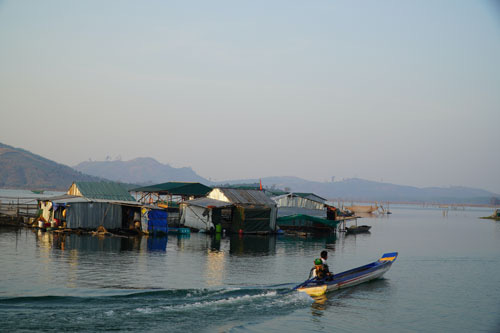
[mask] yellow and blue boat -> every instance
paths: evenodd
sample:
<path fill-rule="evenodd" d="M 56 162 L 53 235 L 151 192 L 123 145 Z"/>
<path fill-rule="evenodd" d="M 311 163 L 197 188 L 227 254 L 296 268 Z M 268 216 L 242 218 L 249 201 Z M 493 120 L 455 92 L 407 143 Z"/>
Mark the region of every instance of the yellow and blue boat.
<path fill-rule="evenodd" d="M 389 270 L 392 264 L 396 259 L 398 255 L 397 251 L 396 252 L 386 253 L 378 260 L 369 264 L 362 266 L 343 272 L 334 275 L 332 280 L 314 278 L 307 280 L 294 288 L 294 290 L 307 293 L 311 296 L 320 296 L 329 291 L 336 290 L 353 286 L 379 278 Z"/>

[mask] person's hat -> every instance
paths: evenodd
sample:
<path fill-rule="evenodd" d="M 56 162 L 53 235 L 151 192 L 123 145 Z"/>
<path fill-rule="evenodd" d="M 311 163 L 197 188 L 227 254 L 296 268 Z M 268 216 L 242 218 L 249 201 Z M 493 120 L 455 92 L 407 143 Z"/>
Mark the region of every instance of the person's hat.
<path fill-rule="evenodd" d="M 314 265 L 322 265 L 323 262 L 322 261 L 320 258 L 316 258 L 318 259 L 315 259 L 314 263 L 316 264 Z"/>

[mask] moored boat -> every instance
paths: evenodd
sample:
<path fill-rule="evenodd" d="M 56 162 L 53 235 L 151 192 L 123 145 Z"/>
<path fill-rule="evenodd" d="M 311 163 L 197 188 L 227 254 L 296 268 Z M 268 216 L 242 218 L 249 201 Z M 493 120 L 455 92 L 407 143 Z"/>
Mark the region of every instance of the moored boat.
<path fill-rule="evenodd" d="M 369 264 L 362 266 L 343 272 L 334 275 L 332 280 L 323 279 L 319 280 L 315 277 L 304 282 L 294 288 L 296 290 L 306 293 L 311 296 L 320 296 L 329 291 L 345 288 L 360 284 L 380 277 L 389 270 L 392 264 L 396 259 L 398 255 L 397 251 L 390 253 L 386 253 L 378 260 Z"/>
<path fill-rule="evenodd" d="M 484 217 L 479 217 L 482 219 L 492 219 L 498 221 L 500 221 L 500 209 L 496 209 L 494 213 L 490 216 Z"/>
<path fill-rule="evenodd" d="M 369 233 L 369 231 L 371 228 L 371 226 L 365 225 L 361 225 L 359 226 L 355 226 L 347 227 L 346 229 L 346 233 L 350 234 L 363 233 Z"/>
<path fill-rule="evenodd" d="M 372 205 L 368 206 L 354 205 L 350 206 L 347 206 L 344 208 L 354 213 L 372 213 L 378 210 L 379 208 L 377 205 L 373 206 Z"/>

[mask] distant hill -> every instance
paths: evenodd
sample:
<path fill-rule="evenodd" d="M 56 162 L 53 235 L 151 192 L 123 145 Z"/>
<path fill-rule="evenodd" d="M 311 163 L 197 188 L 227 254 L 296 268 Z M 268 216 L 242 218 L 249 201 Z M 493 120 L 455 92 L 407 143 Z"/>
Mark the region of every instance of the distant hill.
<path fill-rule="evenodd" d="M 118 160 L 110 161 L 88 161 L 80 163 L 73 167 L 77 170 L 87 174 L 112 180 L 117 181 L 140 184 L 153 184 L 162 183 L 170 181 L 177 181 L 200 182 L 206 184 L 210 183 L 208 180 L 196 174 L 190 167 L 174 168 L 167 164 L 163 164 L 152 158 L 138 158 L 128 161 L 122 161 Z"/>
<path fill-rule="evenodd" d="M 101 181 L 102 179 L 84 174 L 64 165 L 55 162 L 20 148 L 16 148 L 0 143 L 0 188 L 30 189 L 65 190 L 69 188 L 73 181 Z"/>
<path fill-rule="evenodd" d="M 259 179 L 244 179 L 223 181 L 216 184 L 196 174 L 190 167 L 176 168 L 161 163 L 152 158 L 138 158 L 128 161 L 92 161 L 82 162 L 73 168 L 55 162 L 25 150 L 0 143 L 0 188 L 26 189 L 67 190 L 73 181 L 98 181 L 109 180 L 131 184 L 153 184 L 171 181 L 184 181 L 199 182 L 209 185 L 214 185 L 259 183 Z M 264 187 L 301 192 L 311 192 L 326 198 L 359 201 L 424 202 L 448 203 L 487 204 L 499 198 L 499 194 L 480 189 L 456 186 L 452 187 L 430 187 L 422 188 L 371 181 L 356 178 L 335 182 L 320 182 L 310 181 L 296 177 L 266 177 L 261 179 Z"/>
<path fill-rule="evenodd" d="M 326 198 L 335 199 L 366 201 L 416 202 L 455 203 L 484 204 L 489 204 L 492 197 L 500 197 L 500 195 L 485 190 L 465 187 L 430 187 L 422 188 L 371 181 L 356 178 L 335 182 L 318 182 L 310 181 L 295 177 L 266 177 L 262 179 L 262 184 L 267 188 L 277 188 L 281 189 L 288 188 L 292 191 L 303 192 L 312 192 Z M 258 183 L 260 179 L 244 179 L 221 182 L 226 184 Z"/>

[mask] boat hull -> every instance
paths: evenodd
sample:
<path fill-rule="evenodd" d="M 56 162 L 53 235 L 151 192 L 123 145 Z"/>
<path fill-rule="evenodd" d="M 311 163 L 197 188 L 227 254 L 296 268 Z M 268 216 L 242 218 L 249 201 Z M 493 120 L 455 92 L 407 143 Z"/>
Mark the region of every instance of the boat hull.
<path fill-rule="evenodd" d="M 369 231 L 371 228 L 371 226 L 363 225 L 361 226 L 352 226 L 347 228 L 346 231 L 346 232 L 350 234 L 363 233 L 369 233 Z"/>
<path fill-rule="evenodd" d="M 354 213 L 372 213 L 378 210 L 378 207 L 376 206 L 349 206 L 344 208 Z"/>
<path fill-rule="evenodd" d="M 311 279 L 294 288 L 300 292 L 304 292 L 311 296 L 321 296 L 327 292 L 340 289 L 354 286 L 366 282 L 382 277 L 390 268 L 397 257 L 397 252 L 384 254 L 378 261 L 347 271 L 334 275 L 334 279 L 330 281 Z"/>

